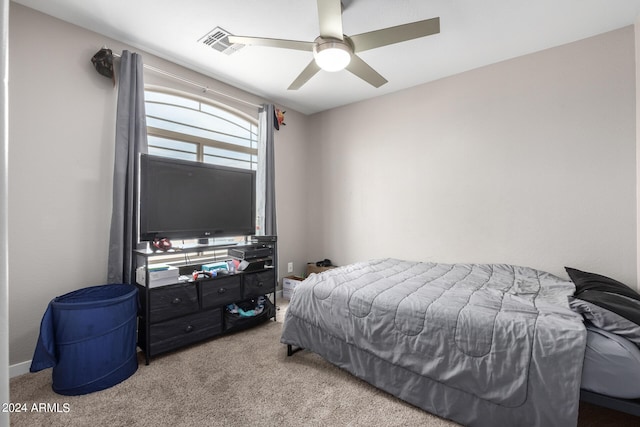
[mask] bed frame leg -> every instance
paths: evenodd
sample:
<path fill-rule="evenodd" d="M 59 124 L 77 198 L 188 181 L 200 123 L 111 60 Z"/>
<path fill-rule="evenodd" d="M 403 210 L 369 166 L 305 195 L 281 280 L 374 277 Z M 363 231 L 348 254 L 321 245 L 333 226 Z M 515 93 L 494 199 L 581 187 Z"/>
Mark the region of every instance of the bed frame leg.
<path fill-rule="evenodd" d="M 295 348 L 295 350 L 291 344 L 287 344 L 287 356 L 291 356 L 295 353 L 303 349 L 304 348 L 298 347 Z"/>

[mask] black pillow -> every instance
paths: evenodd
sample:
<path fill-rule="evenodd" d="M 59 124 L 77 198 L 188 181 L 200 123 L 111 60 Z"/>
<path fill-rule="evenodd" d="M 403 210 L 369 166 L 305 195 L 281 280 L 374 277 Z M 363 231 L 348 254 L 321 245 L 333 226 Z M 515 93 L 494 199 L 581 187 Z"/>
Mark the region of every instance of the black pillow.
<path fill-rule="evenodd" d="M 628 286 L 611 278 L 593 273 L 585 272 L 572 268 L 564 267 L 576 287 L 575 298 L 585 301 L 612 312 L 640 326 L 640 294 Z"/>
<path fill-rule="evenodd" d="M 569 276 L 576 286 L 576 293 L 592 290 L 607 292 L 617 293 L 640 301 L 640 294 L 628 286 L 611 278 L 594 273 L 584 272 L 573 268 L 565 267 L 565 269 Z"/>

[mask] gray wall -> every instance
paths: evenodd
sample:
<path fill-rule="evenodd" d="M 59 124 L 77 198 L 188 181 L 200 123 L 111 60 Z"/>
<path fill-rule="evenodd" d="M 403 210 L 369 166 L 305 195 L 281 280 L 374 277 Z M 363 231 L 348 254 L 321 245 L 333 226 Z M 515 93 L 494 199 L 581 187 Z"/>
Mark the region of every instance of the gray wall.
<path fill-rule="evenodd" d="M 8 139 L 8 63 L 9 56 L 8 47 L 9 0 L 0 0 L 0 108 L 0 204 L 6 207 L 8 198 L 8 169 L 7 165 Z M 7 270 L 8 262 L 8 221 L 6 208 L 0 214 L 0 263 L 2 271 L 0 277 L 0 402 L 9 402 L 9 329 L 8 320 L 9 316 L 8 289 L 8 274 Z M 9 413 L 1 413 L 0 418 L 0 425 L 9 425 Z"/>
<path fill-rule="evenodd" d="M 111 204 L 115 110 L 117 91 L 110 80 L 99 75 L 90 62 L 91 56 L 105 44 L 119 54 L 124 48 L 142 53 L 144 63 L 203 84 L 214 89 L 260 105 L 261 99 L 112 40 L 11 2 L 10 15 L 10 94 L 9 215 L 10 275 L 9 279 L 10 363 L 15 364 L 32 359 L 41 318 L 48 303 L 54 297 L 79 288 L 105 283 Z M 280 272 L 286 276 L 286 261 L 292 261 L 300 275 L 307 258 L 304 237 L 306 222 L 306 205 L 299 200 L 305 193 L 305 168 L 301 153 L 306 150 L 306 126 L 308 117 L 284 107 L 286 124 L 275 136 L 279 226 Z M 144 83 L 161 86 L 174 85 L 180 90 L 223 101 L 256 117 L 257 109 L 213 95 L 203 95 L 202 91 L 146 71 Z"/>
<path fill-rule="evenodd" d="M 636 233 L 636 239 L 637 255 L 640 255 L 640 227 L 637 225 L 640 224 L 640 150 L 638 150 L 638 143 L 640 140 L 640 108 L 637 107 L 640 103 L 640 67 L 636 66 L 635 75 L 636 89 L 636 162 L 636 208 L 637 212 Z M 636 20 L 634 27 L 635 37 L 635 58 L 640 58 L 640 15 Z M 637 261 L 637 278 L 640 278 L 640 260 Z M 640 285 L 637 284 L 638 289 L 640 290 Z"/>
<path fill-rule="evenodd" d="M 313 115 L 313 145 L 309 158 L 316 159 L 310 227 L 315 234 L 310 254 L 315 258 L 327 257 L 340 264 L 377 257 L 390 257 L 447 262 L 487 262 L 525 265 L 565 276 L 564 265 L 612 276 L 635 287 L 636 281 L 636 204 L 634 28 L 627 28 L 475 70 L 400 92 Z"/>

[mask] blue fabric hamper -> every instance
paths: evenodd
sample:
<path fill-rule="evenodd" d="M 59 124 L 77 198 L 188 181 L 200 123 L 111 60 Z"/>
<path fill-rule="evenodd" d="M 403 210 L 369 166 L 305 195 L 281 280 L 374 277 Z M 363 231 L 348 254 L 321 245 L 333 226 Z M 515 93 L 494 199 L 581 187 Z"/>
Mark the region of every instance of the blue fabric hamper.
<path fill-rule="evenodd" d="M 138 303 L 138 289 L 132 284 L 110 284 L 85 288 L 57 297 L 50 302 L 42 319 L 39 336 L 30 369 L 33 373 L 53 366 L 52 379 L 52 387 L 55 392 L 64 395 L 81 395 L 105 389 L 118 384 L 133 374 L 138 368 L 136 345 L 136 338 Z"/>

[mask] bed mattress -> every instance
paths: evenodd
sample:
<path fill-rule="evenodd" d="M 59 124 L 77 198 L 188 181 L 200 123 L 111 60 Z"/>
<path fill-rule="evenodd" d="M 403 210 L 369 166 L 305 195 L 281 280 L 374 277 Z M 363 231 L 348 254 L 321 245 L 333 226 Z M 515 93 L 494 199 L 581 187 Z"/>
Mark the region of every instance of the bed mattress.
<path fill-rule="evenodd" d="M 587 340 L 582 377 L 582 388 L 586 390 L 616 398 L 629 399 L 640 399 L 640 350 L 635 344 L 623 337 L 592 326 L 587 326 Z"/>
<path fill-rule="evenodd" d="M 297 286 L 287 311 L 281 339 L 283 343 L 308 349 L 374 385 L 432 413 L 471 426 L 519 425 L 536 426 L 576 426 L 586 333 L 581 317 L 569 309 L 567 299 L 575 290 L 573 283 L 536 269 L 500 264 L 443 264 L 384 259 L 353 264 L 313 275 Z"/>

